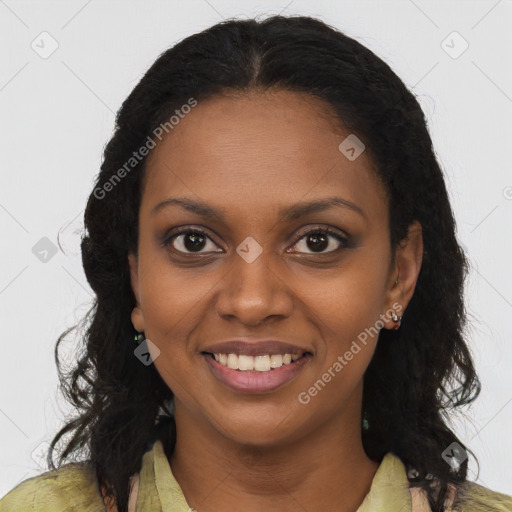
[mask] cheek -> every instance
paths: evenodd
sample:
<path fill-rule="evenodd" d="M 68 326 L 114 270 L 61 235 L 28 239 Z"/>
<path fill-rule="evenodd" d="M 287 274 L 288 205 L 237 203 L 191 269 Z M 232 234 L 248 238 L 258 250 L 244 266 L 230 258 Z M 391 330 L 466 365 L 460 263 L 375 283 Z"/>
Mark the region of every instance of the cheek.
<path fill-rule="evenodd" d="M 185 402 L 190 393 L 186 390 L 194 389 L 194 375 L 190 367 L 200 356 L 195 353 L 198 348 L 190 344 L 190 334 L 201 322 L 204 317 L 204 305 L 203 300 L 207 299 L 211 283 L 205 279 L 188 279 L 185 273 L 174 270 L 168 264 L 155 260 L 141 260 L 141 298 L 144 318 L 145 334 L 159 349 L 160 353 L 154 361 L 155 367 L 170 389 Z"/>
<path fill-rule="evenodd" d="M 360 381 L 373 355 L 382 324 L 379 320 L 382 313 L 386 276 L 386 264 L 382 264 L 378 255 L 365 250 L 349 261 L 335 273 L 331 272 L 320 280 L 312 277 L 306 285 L 317 292 L 307 294 L 306 310 L 312 312 L 312 320 L 316 323 L 324 341 L 319 348 L 319 362 L 321 367 L 317 377 L 321 382 L 316 387 L 318 393 L 322 392 L 327 404 L 332 399 L 334 403 L 340 403 L 350 394 Z"/>
<path fill-rule="evenodd" d="M 184 341 L 182 335 L 185 327 L 200 320 L 201 308 L 207 298 L 212 285 L 211 279 L 205 278 L 191 278 L 191 274 L 182 269 L 173 268 L 164 257 L 141 260 L 141 287 L 140 292 L 145 324 L 148 331 L 153 333 L 153 336 L 165 339 L 169 342 L 180 339 Z"/>
<path fill-rule="evenodd" d="M 361 262 L 361 264 L 354 264 L 345 266 L 338 271 L 330 273 L 321 279 L 311 277 L 310 281 L 303 281 L 303 285 L 309 289 L 308 293 L 304 293 L 307 307 L 317 319 L 327 337 L 342 339 L 346 343 L 355 338 L 362 332 L 375 325 L 380 316 L 384 298 L 384 288 L 385 276 L 382 270 L 385 265 L 378 265 L 374 262 Z M 311 290 L 315 290 L 312 294 Z"/>

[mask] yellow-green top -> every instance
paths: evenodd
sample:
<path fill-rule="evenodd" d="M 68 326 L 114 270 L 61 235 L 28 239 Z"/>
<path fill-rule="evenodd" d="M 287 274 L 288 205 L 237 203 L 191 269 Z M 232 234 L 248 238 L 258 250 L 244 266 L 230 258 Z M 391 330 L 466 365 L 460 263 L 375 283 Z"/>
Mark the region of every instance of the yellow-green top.
<path fill-rule="evenodd" d="M 86 463 L 70 463 L 60 468 L 23 481 L 0 500 L 0 512 L 105 512 L 106 509 L 92 467 Z M 150 450 L 144 454 L 140 473 L 136 508 L 137 512 L 186 512 L 192 510 L 188 505 L 179 485 L 174 477 L 160 441 L 156 441 Z M 356 512 L 411 512 L 428 510 L 415 497 L 413 509 L 413 495 L 410 491 L 405 468 L 400 458 L 389 452 L 383 459 L 375 475 L 369 492 Z M 492 491 L 476 484 L 468 482 L 458 490 L 459 501 L 455 502 L 453 512 L 512 512 L 512 497 Z"/>

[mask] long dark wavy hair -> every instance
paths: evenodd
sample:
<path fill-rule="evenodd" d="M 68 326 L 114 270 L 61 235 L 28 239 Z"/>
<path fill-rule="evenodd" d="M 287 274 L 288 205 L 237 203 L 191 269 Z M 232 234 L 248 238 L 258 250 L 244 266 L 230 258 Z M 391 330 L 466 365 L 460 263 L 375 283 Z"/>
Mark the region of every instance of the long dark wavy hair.
<path fill-rule="evenodd" d="M 119 180 L 118 170 L 154 135 L 154 130 L 192 97 L 198 102 L 222 92 L 274 88 L 310 94 L 325 101 L 335 118 L 363 141 L 389 197 L 390 241 L 393 251 L 406 236 L 408 226 L 416 219 L 423 227 L 424 254 L 416 288 L 398 331 L 381 329 L 376 351 L 364 377 L 362 433 L 364 449 L 369 457 L 379 463 L 387 452 L 394 452 L 406 466 L 417 471 L 410 474 L 410 485 L 426 489 L 433 512 L 442 511 L 448 484 L 458 485 L 467 480 L 467 459 L 455 470 L 443 459 L 443 452 L 454 442 L 467 449 L 448 426 L 450 412 L 475 400 L 481 387 L 465 339 L 466 315 L 463 288 L 469 264 L 457 240 L 455 222 L 440 165 L 436 159 L 424 114 L 417 100 L 388 65 L 363 45 L 320 20 L 302 16 L 274 16 L 261 20 L 228 20 L 188 37 L 160 55 L 126 99 L 117 113 L 115 130 L 104 151 L 103 163 L 86 206 L 81 246 L 84 271 L 95 294 L 94 303 L 82 322 L 63 333 L 56 343 L 55 354 L 62 390 L 77 412 L 54 437 L 48 452 L 48 466 L 54 470 L 53 452 L 60 451 L 59 467 L 72 455 L 85 450 L 99 481 L 121 512 L 127 512 L 129 477 L 141 469 L 142 456 L 160 438 L 167 456 L 171 456 L 176 440 L 176 425 L 168 403 L 174 396 L 153 365 L 145 366 L 134 355 L 134 329 L 130 316 L 136 302 L 131 288 L 127 256 L 130 251 L 137 253 L 139 208 L 146 156 Z M 59 345 L 66 335 L 79 326 L 83 332 L 81 351 L 71 371 L 63 371 L 59 362 Z M 56 444 L 69 437 L 59 451 Z"/>

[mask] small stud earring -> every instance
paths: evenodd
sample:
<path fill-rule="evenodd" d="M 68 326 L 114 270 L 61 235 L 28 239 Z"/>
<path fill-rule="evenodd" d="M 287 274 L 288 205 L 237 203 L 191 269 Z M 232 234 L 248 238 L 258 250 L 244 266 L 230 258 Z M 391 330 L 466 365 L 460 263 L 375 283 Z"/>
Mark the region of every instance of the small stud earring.
<path fill-rule="evenodd" d="M 393 311 L 391 315 L 393 321 L 396 322 L 397 322 L 397 324 L 394 328 L 394 330 L 398 330 L 400 328 L 402 317 L 400 317 Z"/>

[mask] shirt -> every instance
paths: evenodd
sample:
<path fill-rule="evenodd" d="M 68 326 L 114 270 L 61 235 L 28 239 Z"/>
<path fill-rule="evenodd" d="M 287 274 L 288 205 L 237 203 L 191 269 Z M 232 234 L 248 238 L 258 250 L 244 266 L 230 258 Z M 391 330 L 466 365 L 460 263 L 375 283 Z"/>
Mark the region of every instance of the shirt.
<path fill-rule="evenodd" d="M 88 462 L 77 462 L 67 464 L 59 468 L 28 479 L 22 482 L 0 500 L 0 512 L 102 512 L 115 509 L 107 509 L 103 501 L 94 470 Z M 191 512 L 181 489 L 172 472 L 161 442 L 157 440 L 149 451 L 144 454 L 140 472 L 131 478 L 132 490 L 130 497 L 130 512 Z M 418 489 L 410 489 L 404 465 L 398 457 L 392 453 L 387 453 L 381 462 L 374 476 L 369 492 L 356 512 L 429 512 L 427 497 Z M 460 495 L 462 500 L 460 507 L 449 509 L 453 512 L 512 512 L 512 497 L 497 493 L 476 484 L 469 482 L 463 485 Z"/>

